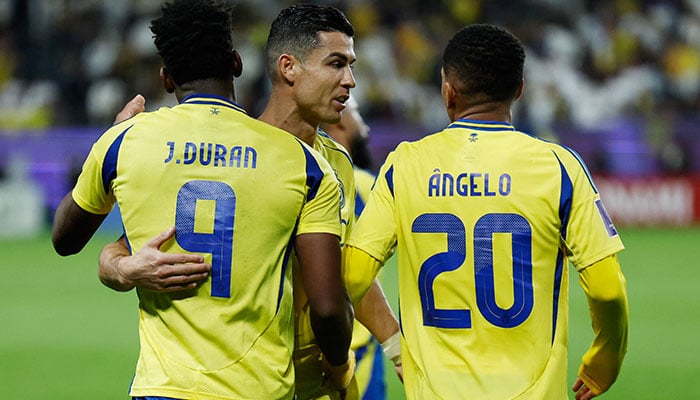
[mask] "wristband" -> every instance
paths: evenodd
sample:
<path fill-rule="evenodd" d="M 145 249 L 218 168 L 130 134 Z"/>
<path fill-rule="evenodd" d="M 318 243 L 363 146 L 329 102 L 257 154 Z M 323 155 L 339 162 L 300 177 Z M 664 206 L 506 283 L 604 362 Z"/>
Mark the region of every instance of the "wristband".
<path fill-rule="evenodd" d="M 402 365 L 401 352 L 401 337 L 400 332 L 397 332 L 381 344 L 385 356 L 393 362 L 395 366 Z"/>

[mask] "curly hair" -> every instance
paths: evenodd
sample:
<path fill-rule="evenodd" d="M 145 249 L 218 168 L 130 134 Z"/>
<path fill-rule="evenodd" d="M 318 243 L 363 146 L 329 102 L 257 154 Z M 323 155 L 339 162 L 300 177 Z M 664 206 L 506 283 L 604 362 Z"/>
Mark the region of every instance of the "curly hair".
<path fill-rule="evenodd" d="M 165 67 L 175 83 L 179 85 L 196 80 L 214 78 L 223 79 L 233 73 L 232 14 L 232 6 L 214 0 L 175 0 L 161 7 L 161 16 L 151 22 L 150 28 L 154 35 L 154 42 Z"/>
<path fill-rule="evenodd" d="M 465 27 L 458 31 L 448 43 L 443 55 L 443 67 L 447 78 L 455 81 L 461 93 L 471 96 L 480 96 L 489 101 L 500 101 L 513 100 L 522 81 L 525 57 L 525 51 L 519 39 L 509 32 L 497 26 L 485 24 L 473 24 Z"/>
<path fill-rule="evenodd" d="M 318 32 L 340 32 L 354 38 L 355 31 L 352 25 L 341 11 L 331 6 L 324 6 L 309 4 L 300 4 L 287 7 L 279 13 L 272 23 L 266 46 L 266 52 L 268 73 L 273 82 L 276 78 L 275 70 L 278 57 L 282 54 L 291 54 L 303 61 L 310 51 L 320 45 Z"/>

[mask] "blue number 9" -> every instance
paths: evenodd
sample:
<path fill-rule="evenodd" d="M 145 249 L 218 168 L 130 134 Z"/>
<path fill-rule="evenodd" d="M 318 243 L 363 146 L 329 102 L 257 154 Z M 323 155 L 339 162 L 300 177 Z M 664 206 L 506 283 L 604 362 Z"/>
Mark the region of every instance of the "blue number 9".
<path fill-rule="evenodd" d="M 230 186 L 222 182 L 196 180 L 188 182 L 182 186 L 178 194 L 175 220 L 176 232 L 176 240 L 179 246 L 186 251 L 212 254 L 211 291 L 211 296 L 216 297 L 229 298 L 231 294 L 231 279 L 234 226 L 234 219 L 236 203 L 235 193 Z M 215 213 L 212 233 L 199 233 L 194 231 L 195 223 L 196 205 L 198 200 L 215 200 Z"/>

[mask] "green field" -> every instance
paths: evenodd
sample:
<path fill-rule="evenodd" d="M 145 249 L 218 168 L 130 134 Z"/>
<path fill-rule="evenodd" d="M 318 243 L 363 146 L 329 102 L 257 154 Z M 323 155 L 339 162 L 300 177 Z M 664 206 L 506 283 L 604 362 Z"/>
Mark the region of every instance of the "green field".
<path fill-rule="evenodd" d="M 0 281 L 0 384 L 3 399 L 18 400 L 49 399 L 128 399 L 127 393 L 137 356 L 137 318 L 135 293 L 114 293 L 98 283 L 95 260 L 101 246 L 114 237 L 97 236 L 80 255 L 64 258 L 54 255 L 48 234 L 33 240 L 0 240 L 0 255 L 2 274 Z M 700 345 L 696 344 L 700 333 L 700 291 L 695 288 L 700 282 L 697 258 L 689 251 L 700 244 L 700 229 L 622 229 L 621 233 L 627 249 L 619 256 L 628 282 L 631 319 L 631 334 L 628 352 L 619 381 L 602 399 L 700 399 L 700 387 L 693 382 L 695 376 L 700 376 Z M 585 351 L 592 335 L 585 298 L 575 279 L 571 281 L 570 357 L 569 380 L 573 382 L 579 358 Z M 397 271 L 395 265 L 389 264 L 384 273 L 385 288 L 390 299 L 396 303 L 395 285 L 390 284 Z M 390 399 L 403 399 L 400 385 L 391 368 L 388 373 Z"/>

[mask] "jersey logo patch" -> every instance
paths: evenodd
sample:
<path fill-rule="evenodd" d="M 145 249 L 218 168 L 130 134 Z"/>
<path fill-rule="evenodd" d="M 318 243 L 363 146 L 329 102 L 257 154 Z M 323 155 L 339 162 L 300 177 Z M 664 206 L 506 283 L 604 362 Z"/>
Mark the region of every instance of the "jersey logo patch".
<path fill-rule="evenodd" d="M 612 220 L 603 204 L 601 199 L 596 199 L 595 204 L 609 236 L 610 237 L 618 236 L 618 232 L 614 225 Z"/>
<path fill-rule="evenodd" d="M 476 133 L 471 133 L 469 139 L 470 142 L 476 142 L 478 139 L 478 134 Z"/>
<path fill-rule="evenodd" d="M 211 107 L 210 110 L 211 114 L 214 115 L 219 115 L 220 113 L 220 112 L 219 108 L 215 107 Z"/>

